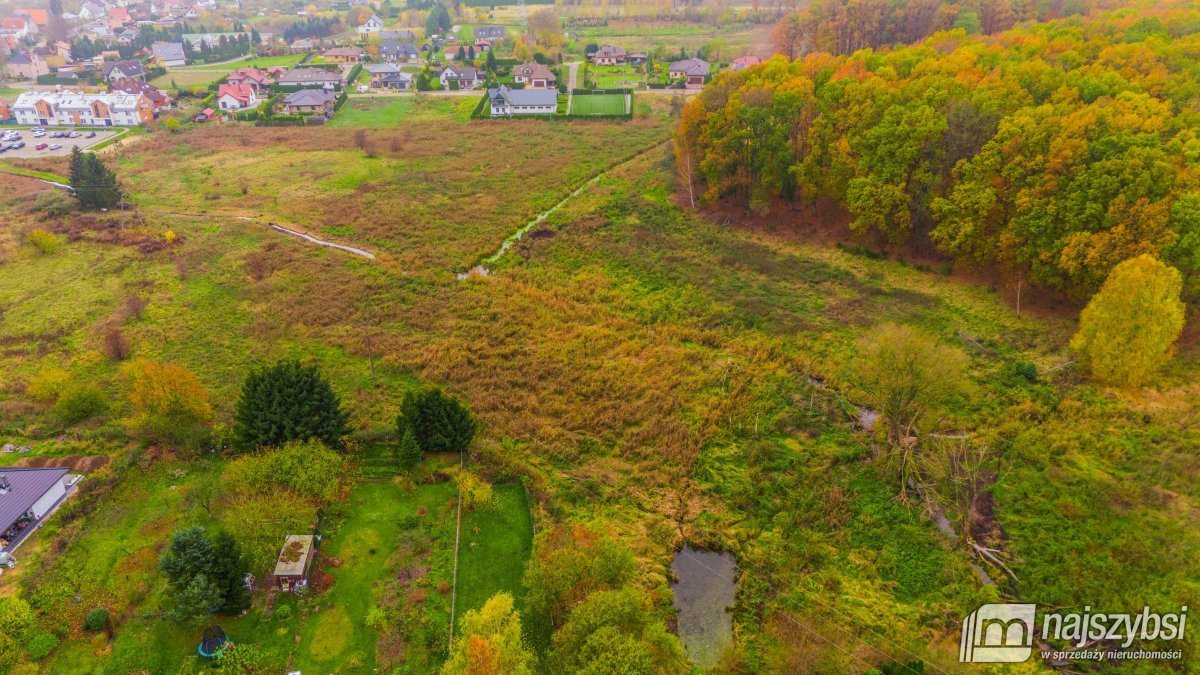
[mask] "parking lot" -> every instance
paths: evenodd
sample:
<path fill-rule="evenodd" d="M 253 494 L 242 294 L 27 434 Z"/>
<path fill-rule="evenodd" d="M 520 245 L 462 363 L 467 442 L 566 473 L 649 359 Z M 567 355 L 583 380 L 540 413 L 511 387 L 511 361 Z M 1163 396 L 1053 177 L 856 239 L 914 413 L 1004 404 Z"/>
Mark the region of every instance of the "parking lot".
<path fill-rule="evenodd" d="M 0 153 L 0 158 L 24 158 L 67 155 L 77 146 L 84 150 L 111 138 L 115 135 L 124 132 L 125 128 L 118 128 L 101 130 L 84 128 L 77 130 L 71 127 L 47 127 L 45 136 L 38 138 L 27 128 L 6 127 L 0 128 L 0 133 L 14 131 L 20 134 L 19 141 L 26 143 L 24 148 L 7 150 Z M 52 134 L 77 132 L 81 135 L 77 138 L 53 138 Z M 40 144 L 46 144 L 48 148 L 41 150 L 35 149 Z M 10 141 L 6 139 L 0 142 L 0 146 L 8 145 Z M 49 149 L 50 145 L 61 145 L 58 149 Z M 87 138 L 88 133 L 95 133 L 95 137 Z"/>

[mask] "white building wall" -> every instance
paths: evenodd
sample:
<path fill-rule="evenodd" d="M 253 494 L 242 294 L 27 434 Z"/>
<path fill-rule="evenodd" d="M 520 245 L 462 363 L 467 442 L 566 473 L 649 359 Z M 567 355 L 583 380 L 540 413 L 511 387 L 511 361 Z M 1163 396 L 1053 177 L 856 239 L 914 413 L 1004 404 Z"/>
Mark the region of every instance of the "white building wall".
<path fill-rule="evenodd" d="M 41 518 L 53 507 L 55 503 L 65 495 L 66 489 L 61 479 L 48 489 L 44 495 L 35 502 L 31 509 L 36 518 Z"/>

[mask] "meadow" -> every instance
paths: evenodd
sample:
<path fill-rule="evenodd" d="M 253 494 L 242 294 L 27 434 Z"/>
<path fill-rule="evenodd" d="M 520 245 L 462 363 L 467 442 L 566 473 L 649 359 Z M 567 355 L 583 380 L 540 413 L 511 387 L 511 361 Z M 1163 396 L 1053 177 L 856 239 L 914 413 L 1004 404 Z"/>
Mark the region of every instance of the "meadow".
<path fill-rule="evenodd" d="M 53 597 L 31 596 L 58 613 L 41 619 L 62 641 L 46 662 L 48 669 L 177 671 L 194 649 L 195 634 L 154 616 L 163 583 L 154 569 L 164 538 L 181 523 L 206 521 L 201 484 L 229 459 L 143 451 L 124 434 L 126 380 L 102 348 L 102 328 L 118 319 L 134 356 L 186 364 L 210 390 L 219 419 L 227 419 L 247 368 L 290 355 L 323 368 L 364 437 L 351 459 L 360 470 L 329 514 L 332 586 L 280 619 L 258 607 L 223 624 L 287 664 L 347 673 L 393 663 L 402 652 L 425 666 L 438 663 L 445 616 L 451 485 L 389 471 L 385 459 L 403 392 L 434 383 L 467 402 L 481 422 L 471 464 L 498 483 L 498 508 L 464 515 L 459 611 L 502 589 L 519 593 L 520 560 L 528 552 L 523 493 L 502 486 L 505 478 L 525 478 L 539 527 L 594 525 L 634 550 L 637 582 L 661 614 L 670 612 L 670 559 L 681 542 L 733 552 L 742 571 L 734 617 L 738 642 L 722 661 L 730 671 L 842 671 L 922 658 L 934 669 L 957 669 L 959 618 L 984 602 L 1013 597 L 1059 606 L 1128 607 L 1141 601 L 1196 605 L 1197 532 L 1197 349 L 1193 335 L 1153 389 L 1135 394 L 1096 388 L 1066 366 L 1073 314 L 1027 309 L 1018 317 L 997 287 L 868 249 L 820 244 L 794 211 L 745 223 L 683 206 L 667 141 L 676 121 L 657 102 L 650 115 L 625 122 L 454 124 L 454 114 L 401 114 L 395 126 L 349 129 L 203 128 L 152 137 L 121 152 L 113 162 L 138 214 L 46 216 L 31 207 L 51 187 L 6 174 L 5 220 L 0 229 L 0 338 L 6 366 L 0 374 L 0 430 L 47 453 L 112 457 L 95 478 L 115 483 L 58 553 L 53 522 L 23 563 L 55 582 Z M 878 436 L 855 425 L 856 396 L 846 375 L 864 333 L 884 321 L 919 327 L 967 354 L 970 387 L 952 402 L 938 427 L 975 434 L 998 454 L 995 517 L 1004 530 L 1016 579 L 983 584 L 966 550 L 940 534 L 918 506 L 897 500 L 894 480 L 871 459 Z M 103 389 L 110 407 L 81 423 L 65 424 L 30 393 L 29 382 L 51 366 Z M 604 170 L 605 174 L 521 238 L 482 275 L 456 278 L 534 217 Z M 287 223 L 379 254 L 371 261 L 307 244 L 267 229 L 268 222 Z M 111 644 L 95 643 L 78 628 L 83 613 L 100 601 L 115 608 L 116 635 Z M 62 247 L 40 253 L 22 235 L 35 226 L 60 233 Z M 384 579 L 425 567 L 423 594 Z M 121 314 L 134 293 L 149 301 L 141 318 Z M 1037 378 L 1015 378 L 1007 366 L 1017 360 L 1035 365 Z M 4 593 L 28 582 L 24 572 L 0 578 Z M 494 551 L 505 564 L 481 565 L 471 551 Z M 62 163 L 46 160 L 22 168 L 62 173 Z"/>

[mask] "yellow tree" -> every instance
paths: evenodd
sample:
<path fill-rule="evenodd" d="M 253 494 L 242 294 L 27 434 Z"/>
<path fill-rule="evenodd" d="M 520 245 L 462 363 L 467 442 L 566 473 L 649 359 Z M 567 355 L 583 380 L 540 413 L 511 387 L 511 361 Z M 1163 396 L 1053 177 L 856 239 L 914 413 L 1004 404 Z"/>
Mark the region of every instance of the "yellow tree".
<path fill-rule="evenodd" d="M 520 616 L 514 608 L 512 595 L 505 593 L 498 593 L 488 600 L 481 609 L 468 611 L 463 617 L 461 632 L 454 642 L 450 658 L 442 669 L 443 675 L 525 675 L 532 672 L 533 656 L 522 640 Z"/>
<path fill-rule="evenodd" d="M 1118 264 L 1081 314 L 1079 328 L 1070 345 L 1079 355 L 1086 370 L 1099 382 L 1121 386 L 1137 386 L 1146 382 L 1173 356 L 1175 343 L 1182 331 L 1185 319 L 1185 307 L 1180 298 L 1182 284 L 1180 272 L 1146 253 Z"/>
<path fill-rule="evenodd" d="M 195 374 L 183 366 L 147 360 L 137 360 L 126 365 L 126 373 L 131 383 L 130 398 L 134 414 L 127 422 L 134 433 L 146 440 L 187 445 L 193 444 L 211 420 L 212 412 L 208 393 Z"/>

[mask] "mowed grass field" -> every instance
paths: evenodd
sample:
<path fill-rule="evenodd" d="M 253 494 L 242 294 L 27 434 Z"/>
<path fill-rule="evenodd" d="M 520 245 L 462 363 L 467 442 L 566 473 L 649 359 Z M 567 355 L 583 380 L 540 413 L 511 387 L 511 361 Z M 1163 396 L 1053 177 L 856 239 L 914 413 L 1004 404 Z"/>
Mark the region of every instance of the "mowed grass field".
<path fill-rule="evenodd" d="M 616 94 L 593 94 L 583 95 L 577 94 L 571 97 L 570 114 L 579 116 L 596 115 L 621 115 L 627 113 L 627 96 Z"/>
<path fill-rule="evenodd" d="M 461 618 L 467 611 L 480 609 L 489 597 L 498 592 L 509 592 L 521 607 L 524 596 L 522 577 L 533 546 L 533 533 L 530 511 L 524 488 L 520 485 L 505 484 L 494 486 L 494 504 L 489 507 L 464 512 L 459 557 L 457 616 Z"/>

